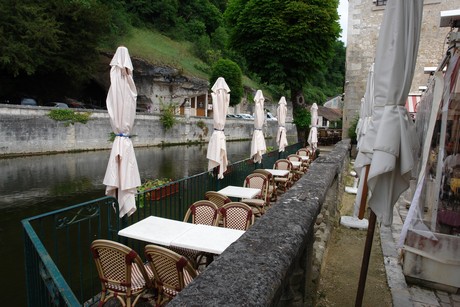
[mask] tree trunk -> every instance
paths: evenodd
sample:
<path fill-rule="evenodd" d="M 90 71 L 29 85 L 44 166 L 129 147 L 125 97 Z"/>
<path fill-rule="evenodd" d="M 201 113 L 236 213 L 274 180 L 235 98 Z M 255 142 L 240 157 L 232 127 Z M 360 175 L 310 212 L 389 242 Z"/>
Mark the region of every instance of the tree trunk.
<path fill-rule="evenodd" d="M 298 88 L 300 89 L 291 89 L 291 96 L 293 108 L 293 116 L 295 116 L 297 110 L 299 110 L 303 108 L 306 108 L 306 103 L 303 95 L 303 91 L 302 88 Z M 307 146 L 308 130 L 308 126 L 307 128 L 296 126 L 298 138 L 298 142 L 302 142 L 305 146 Z"/>

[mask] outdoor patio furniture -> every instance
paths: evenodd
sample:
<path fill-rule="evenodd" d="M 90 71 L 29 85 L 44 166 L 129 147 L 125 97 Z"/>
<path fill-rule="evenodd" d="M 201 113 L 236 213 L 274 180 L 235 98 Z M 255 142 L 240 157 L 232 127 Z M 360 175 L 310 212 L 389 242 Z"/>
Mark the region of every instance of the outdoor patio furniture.
<path fill-rule="evenodd" d="M 288 155 L 287 159 L 292 162 L 300 162 L 300 165 L 297 167 L 293 166 L 292 170 L 291 171 L 293 175 L 293 179 L 296 181 L 299 180 L 306 171 L 304 167 L 304 162 L 302 158 L 298 155 L 294 154 L 289 154 L 291 155 Z"/>
<path fill-rule="evenodd" d="M 167 248 L 150 244 L 145 246 L 145 255 L 149 265 L 153 273 L 153 281 L 154 285 L 158 291 L 158 296 L 156 302 L 157 306 L 162 306 L 167 303 L 173 298 L 189 283 L 199 274 L 193 267 L 189 260 L 175 252 Z"/>
<path fill-rule="evenodd" d="M 217 205 L 219 207 L 217 208 L 221 208 L 224 205 L 232 201 L 230 198 L 225 195 L 222 194 L 215 191 L 209 191 L 205 192 L 205 199 L 210 201 Z"/>
<path fill-rule="evenodd" d="M 254 208 L 255 214 L 257 216 L 263 215 L 266 211 L 266 207 L 269 206 L 270 200 L 268 194 L 269 180 L 267 176 L 263 174 L 259 173 L 252 173 L 245 177 L 243 186 L 247 188 L 255 188 L 260 189 L 260 193 L 254 198 L 244 198 L 240 201 Z"/>
<path fill-rule="evenodd" d="M 143 262 L 139 255 L 132 249 L 118 242 L 103 239 L 99 239 L 92 242 L 91 246 L 91 250 L 97 269 L 102 288 L 99 306 L 104 305 L 109 299 L 113 297 L 119 300 L 123 306 L 135 306 L 142 294 L 152 287 L 151 278 L 153 274 L 147 264 L 145 267 Z"/>
<path fill-rule="evenodd" d="M 205 199 L 210 201 L 217 205 L 219 209 L 220 208 L 227 203 L 229 203 L 233 201 L 227 196 L 222 194 L 215 191 L 208 191 L 206 192 L 205 193 Z M 222 223 L 222 220 L 220 214 L 220 210 L 219 212 L 219 218 L 218 216 L 219 221 L 219 225 L 223 224 Z"/>
<path fill-rule="evenodd" d="M 200 200 L 193 203 L 188 209 L 184 218 L 183 222 L 190 222 L 196 224 L 202 224 L 207 225 L 216 226 L 218 222 L 218 209 L 219 209 L 217 205 L 211 201 L 207 200 Z"/>
<path fill-rule="evenodd" d="M 282 189 L 284 193 L 285 192 L 291 187 L 293 183 L 291 169 L 292 171 L 292 164 L 289 160 L 285 159 L 280 159 L 275 162 L 273 169 L 278 169 L 283 170 L 287 170 L 290 172 L 285 176 L 279 176 L 275 177 L 275 182 L 277 183 L 277 187 Z"/>
<path fill-rule="evenodd" d="M 199 224 L 213 226 L 217 226 L 219 222 L 219 209 L 217 205 L 212 202 L 208 200 L 199 200 L 192 204 L 188 209 L 184 218 L 183 222 L 189 222 L 195 224 Z M 202 264 L 202 260 L 208 257 L 208 253 L 187 248 L 175 247 L 169 247 L 174 251 L 186 257 L 191 260 L 194 268 L 196 269 Z M 207 260 L 206 263 L 210 263 Z"/>
<path fill-rule="evenodd" d="M 308 158 L 307 160 L 303 160 L 303 166 L 307 168 L 307 170 L 311 162 L 314 158 L 314 156 L 310 150 L 311 149 L 305 148 L 299 148 L 301 149 L 297 150 L 296 154 L 302 157 L 303 156 Z"/>
<path fill-rule="evenodd" d="M 222 218 L 223 223 L 223 227 L 228 228 L 243 230 L 247 230 L 251 226 L 253 225 L 255 220 L 253 211 L 252 211 L 251 207 L 244 203 L 240 202 L 232 202 L 224 205 L 220 210 Z"/>
<path fill-rule="evenodd" d="M 268 194 L 269 192 L 269 197 L 270 201 L 275 202 L 277 199 L 277 191 L 276 187 L 275 176 L 271 173 L 268 171 L 264 169 L 256 169 L 252 172 L 255 173 L 259 173 L 263 174 L 267 176 L 269 181 L 269 189 Z"/>

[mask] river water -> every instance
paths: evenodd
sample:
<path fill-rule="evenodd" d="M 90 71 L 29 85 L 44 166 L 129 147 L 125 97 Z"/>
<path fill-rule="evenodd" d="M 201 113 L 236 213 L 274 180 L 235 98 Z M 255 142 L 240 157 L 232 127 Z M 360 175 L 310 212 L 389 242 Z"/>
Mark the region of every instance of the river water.
<path fill-rule="evenodd" d="M 93 152 L 72 153 L 0 159 L 0 287 L 3 293 L 3 301 L 13 306 L 25 306 L 26 302 L 23 242 L 23 233 L 20 221 L 24 218 L 51 211 L 105 196 L 105 187 L 102 183 L 109 156 L 110 151 L 91 151 Z M 203 145 L 192 145 L 190 146 L 152 147 L 135 149 L 137 160 L 142 181 L 155 178 L 167 178 L 178 179 L 206 171 L 208 162 L 206 158 L 207 146 Z M 250 157 L 250 141 L 227 142 L 228 159 L 231 164 Z M 275 140 L 267 140 L 267 146 L 272 146 L 276 148 Z"/>

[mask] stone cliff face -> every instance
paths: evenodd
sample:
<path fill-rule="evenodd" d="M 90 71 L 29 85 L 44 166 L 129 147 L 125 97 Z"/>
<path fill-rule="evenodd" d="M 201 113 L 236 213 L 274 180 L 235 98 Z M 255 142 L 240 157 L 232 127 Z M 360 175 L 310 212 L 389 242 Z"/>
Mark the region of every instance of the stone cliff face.
<path fill-rule="evenodd" d="M 198 96 L 207 95 L 209 84 L 207 80 L 185 76 L 181 74 L 179 70 L 175 68 L 164 66 L 155 66 L 141 59 L 132 59 L 135 69 L 135 73 L 134 77 L 138 91 L 138 105 L 146 104 L 146 108 L 150 102 L 153 112 L 158 111 L 159 103 L 173 103 L 180 106 L 186 98 L 193 98 Z"/>
<path fill-rule="evenodd" d="M 201 79 L 182 75 L 179 69 L 171 67 L 154 65 L 142 59 L 131 57 L 134 69 L 134 79 L 138 93 L 138 109 L 141 111 L 146 111 L 151 113 L 155 113 L 159 112 L 160 103 L 172 103 L 180 106 L 186 98 L 192 99 L 199 96 L 206 95 L 208 91 L 209 85 L 208 81 Z M 110 85 L 110 64 L 113 54 L 105 53 L 101 55 L 101 67 L 95 78 L 98 84 L 103 87 L 106 92 Z"/>

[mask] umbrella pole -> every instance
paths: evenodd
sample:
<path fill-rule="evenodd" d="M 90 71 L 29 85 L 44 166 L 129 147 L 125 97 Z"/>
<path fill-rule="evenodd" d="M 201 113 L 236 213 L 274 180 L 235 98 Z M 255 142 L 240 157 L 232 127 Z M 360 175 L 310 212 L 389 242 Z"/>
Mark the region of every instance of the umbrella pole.
<path fill-rule="evenodd" d="M 363 219 L 364 217 L 366 206 L 368 191 L 368 187 L 367 183 L 370 166 L 371 165 L 366 165 L 365 168 L 365 175 L 363 179 L 364 181 L 361 197 L 360 202 L 359 212 L 358 217 L 359 219 Z"/>
<path fill-rule="evenodd" d="M 369 263 L 373 240 L 376 221 L 376 216 L 374 212 L 370 210 L 369 224 L 368 227 L 367 234 L 364 251 L 361 269 L 360 276 L 355 304 L 355 307 L 361 307 L 364 293 L 364 291 L 367 275 Z M 365 184 L 367 190 L 367 185 L 365 182 Z"/>

